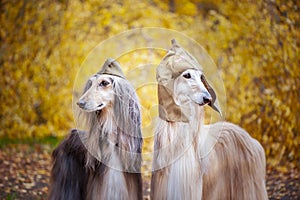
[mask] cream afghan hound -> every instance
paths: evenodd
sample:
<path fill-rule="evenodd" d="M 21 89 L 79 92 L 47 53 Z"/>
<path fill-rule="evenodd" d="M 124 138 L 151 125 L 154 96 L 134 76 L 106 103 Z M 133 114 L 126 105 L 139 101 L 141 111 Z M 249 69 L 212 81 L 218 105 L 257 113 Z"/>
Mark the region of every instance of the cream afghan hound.
<path fill-rule="evenodd" d="M 86 131 L 72 130 L 68 138 L 63 141 L 53 152 L 53 166 L 51 174 L 51 186 L 49 199 L 53 200 L 102 199 L 122 199 L 127 200 L 142 199 L 141 159 L 142 141 L 141 128 L 141 120 L 139 103 L 134 89 L 126 79 L 117 76 L 105 74 L 96 74 L 88 80 L 82 95 L 77 104 L 81 109 L 79 116 L 79 121 L 85 124 Z"/>
<path fill-rule="evenodd" d="M 220 122 L 210 125 L 204 125 L 204 111 L 203 106 L 211 102 L 212 98 L 208 90 L 208 85 L 202 72 L 198 70 L 187 69 L 174 80 L 174 99 L 177 105 L 190 110 L 191 115 L 188 123 L 180 122 L 170 122 L 160 119 L 157 128 L 155 137 L 154 148 L 153 171 L 151 183 L 151 197 L 155 200 L 167 199 L 174 200 L 191 199 L 218 200 L 242 200 L 267 199 L 265 183 L 265 155 L 264 150 L 258 141 L 253 138 L 244 130 L 236 125 L 226 122 Z"/>

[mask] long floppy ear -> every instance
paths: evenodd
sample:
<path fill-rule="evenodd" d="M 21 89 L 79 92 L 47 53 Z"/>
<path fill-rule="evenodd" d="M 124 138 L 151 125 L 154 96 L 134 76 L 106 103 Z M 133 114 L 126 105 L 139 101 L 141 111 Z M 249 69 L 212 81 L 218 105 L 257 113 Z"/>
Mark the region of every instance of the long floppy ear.
<path fill-rule="evenodd" d="M 216 104 L 216 98 L 217 100 L 216 94 L 212 87 L 209 84 L 206 79 L 204 75 L 201 75 L 201 80 L 206 88 L 210 94 L 212 98 L 212 100 L 209 104 L 209 106 L 210 106 L 222 116 L 222 114 L 219 107 Z"/>
<path fill-rule="evenodd" d="M 123 170 L 134 173 L 139 173 L 141 165 L 141 160 L 142 142 L 143 144 L 141 129 L 141 120 L 140 107 L 138 99 L 134 89 L 127 80 L 122 78 L 116 77 L 114 83 L 114 90 L 115 94 L 114 107 L 115 120 L 118 131 L 118 142 L 117 146 L 122 160 Z"/>

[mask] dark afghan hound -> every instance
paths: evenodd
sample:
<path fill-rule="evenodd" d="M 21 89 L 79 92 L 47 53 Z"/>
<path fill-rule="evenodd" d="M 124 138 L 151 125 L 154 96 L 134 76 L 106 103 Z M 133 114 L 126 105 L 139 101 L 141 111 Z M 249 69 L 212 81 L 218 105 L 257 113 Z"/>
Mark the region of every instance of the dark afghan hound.
<path fill-rule="evenodd" d="M 134 89 L 124 77 L 111 73 L 101 73 L 101 71 L 88 80 L 82 95 L 77 104 L 81 109 L 78 116 L 80 122 L 84 124 L 87 131 L 72 130 L 70 134 L 54 151 L 52 155 L 53 159 L 53 166 L 51 174 L 51 185 L 49 199 L 54 200 L 63 200 L 68 199 L 72 200 L 83 199 L 142 199 L 141 159 L 142 142 L 140 108 L 138 100 Z M 108 65 L 110 69 L 115 61 L 108 60 Z"/>

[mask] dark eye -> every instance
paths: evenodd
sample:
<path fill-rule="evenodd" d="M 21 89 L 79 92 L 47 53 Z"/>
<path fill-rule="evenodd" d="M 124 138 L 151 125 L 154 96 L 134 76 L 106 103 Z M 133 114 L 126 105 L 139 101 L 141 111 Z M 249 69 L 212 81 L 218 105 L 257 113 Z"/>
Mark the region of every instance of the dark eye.
<path fill-rule="evenodd" d="M 105 87 L 111 83 L 105 80 L 102 80 L 99 84 L 100 87 Z"/>
<path fill-rule="evenodd" d="M 188 79 L 192 78 L 191 77 L 190 73 L 187 73 L 183 75 L 184 78 Z"/>

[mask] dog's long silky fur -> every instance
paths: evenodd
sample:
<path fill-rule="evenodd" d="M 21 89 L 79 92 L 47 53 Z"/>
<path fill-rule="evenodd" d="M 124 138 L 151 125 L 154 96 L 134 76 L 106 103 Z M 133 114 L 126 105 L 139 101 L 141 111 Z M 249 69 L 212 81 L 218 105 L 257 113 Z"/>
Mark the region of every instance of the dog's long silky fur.
<path fill-rule="evenodd" d="M 85 147 L 82 143 L 80 139 L 79 134 L 85 134 L 84 132 L 73 129 L 68 136 L 52 153 L 53 165 L 51 173 L 51 185 L 49 194 L 49 199 L 57 200 L 60 199 L 71 199 L 78 200 L 85 199 L 86 193 L 86 187 L 88 175 L 88 170 L 89 169 L 85 168 L 86 156 L 87 151 Z"/>
<path fill-rule="evenodd" d="M 244 130 L 236 125 L 226 122 L 220 122 L 210 125 L 203 125 L 204 112 L 203 107 L 196 105 L 193 116 L 189 123 L 177 122 L 169 122 L 159 119 L 154 145 L 155 151 L 153 166 L 153 171 L 151 183 L 151 195 L 152 199 L 180 199 L 229 200 L 240 200 L 267 199 L 267 195 L 265 185 L 265 154 L 261 145 Z"/>
<path fill-rule="evenodd" d="M 78 115 L 79 121 L 84 123 L 87 131 L 86 132 L 75 130 L 53 151 L 53 165 L 51 175 L 51 183 L 49 199 L 54 200 L 63 200 L 68 199 L 72 200 L 83 199 L 142 199 L 142 193 L 141 162 L 142 137 L 140 128 L 141 124 L 140 109 L 137 97 L 133 88 L 128 81 L 114 75 L 113 80 L 114 102 L 100 110 L 90 113 L 82 111 Z M 91 84 L 90 79 L 86 84 L 83 94 L 90 88 Z"/>

